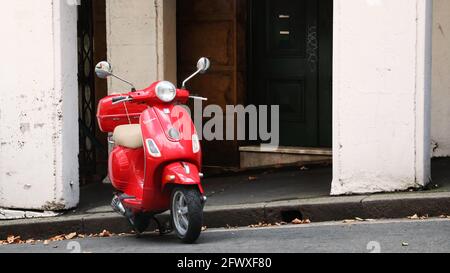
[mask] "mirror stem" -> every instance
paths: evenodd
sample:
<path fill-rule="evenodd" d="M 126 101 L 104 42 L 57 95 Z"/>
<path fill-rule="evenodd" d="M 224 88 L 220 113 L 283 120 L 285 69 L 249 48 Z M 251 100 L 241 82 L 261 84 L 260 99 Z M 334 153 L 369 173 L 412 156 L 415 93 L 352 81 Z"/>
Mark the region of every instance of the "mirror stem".
<path fill-rule="evenodd" d="M 196 72 L 183 81 L 182 85 L 182 89 L 186 89 L 186 83 L 196 76 L 198 74 L 202 71 L 201 70 L 197 70 Z"/>
<path fill-rule="evenodd" d="M 131 86 L 132 89 L 130 90 L 133 92 L 137 91 L 136 90 L 136 89 L 133 84 L 113 74 L 110 75 L 117 79 Z"/>

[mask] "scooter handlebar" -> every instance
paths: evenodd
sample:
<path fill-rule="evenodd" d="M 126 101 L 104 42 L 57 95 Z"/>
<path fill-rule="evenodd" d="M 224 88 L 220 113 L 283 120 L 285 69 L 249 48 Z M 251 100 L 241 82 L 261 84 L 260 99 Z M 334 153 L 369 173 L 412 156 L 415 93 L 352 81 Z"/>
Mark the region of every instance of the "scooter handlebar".
<path fill-rule="evenodd" d="M 132 100 L 130 97 L 126 96 L 120 96 L 112 98 L 112 104 L 117 104 L 122 102 L 126 102 Z"/>

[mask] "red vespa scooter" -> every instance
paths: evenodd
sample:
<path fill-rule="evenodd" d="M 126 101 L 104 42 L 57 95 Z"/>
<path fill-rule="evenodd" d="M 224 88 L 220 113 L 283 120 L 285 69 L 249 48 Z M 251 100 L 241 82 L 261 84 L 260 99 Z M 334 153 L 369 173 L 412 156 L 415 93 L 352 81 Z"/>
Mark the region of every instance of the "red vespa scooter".
<path fill-rule="evenodd" d="M 103 98 L 99 103 L 97 116 L 100 129 L 104 132 L 114 133 L 110 142 L 115 144 L 109 158 L 109 177 L 117 192 L 112 201 L 112 206 L 115 211 L 126 217 L 133 228 L 139 235 L 147 229 L 151 220 L 155 220 L 162 235 L 174 229 L 178 237 L 185 243 L 194 243 L 201 233 L 203 221 L 203 209 L 206 199 L 201 183 L 202 174 L 201 169 L 202 159 L 200 143 L 195 127 L 189 114 L 180 104 L 185 104 L 189 98 L 207 100 L 203 98 L 191 96 L 185 87 L 186 83 L 199 73 L 204 73 L 210 68 L 210 61 L 206 58 L 201 58 L 197 65 L 198 70 L 194 74 L 184 81 L 182 89 L 177 89 L 172 83 L 165 81 L 156 82 L 146 89 L 137 91 L 130 83 L 113 74 L 111 65 L 106 62 L 102 62 L 97 65 L 95 70 L 98 77 L 103 79 L 114 77 L 131 85 L 133 90 L 129 93 L 122 95 L 114 95 Z M 168 225 L 162 225 L 155 216 L 164 212 L 170 209 L 171 221 Z"/>

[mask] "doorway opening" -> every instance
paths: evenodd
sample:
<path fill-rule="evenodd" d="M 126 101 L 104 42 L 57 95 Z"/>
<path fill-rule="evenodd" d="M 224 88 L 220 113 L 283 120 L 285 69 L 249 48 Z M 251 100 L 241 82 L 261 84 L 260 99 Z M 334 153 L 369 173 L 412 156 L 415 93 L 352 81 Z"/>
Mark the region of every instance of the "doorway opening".
<path fill-rule="evenodd" d="M 219 105 L 224 109 L 226 105 L 280 105 L 280 149 L 270 154 L 262 153 L 259 148 L 260 141 L 220 141 L 204 142 L 205 158 L 205 165 L 242 168 L 265 167 L 315 160 L 331 162 L 332 132 L 332 73 L 333 29 L 333 0 L 223 0 L 211 1 L 189 0 L 177 0 L 177 11 L 178 80 L 184 79 L 192 69 L 193 65 L 200 56 L 208 56 L 212 62 L 212 68 L 207 75 L 194 79 L 190 84 L 192 92 L 209 98 L 208 103 Z"/>
<path fill-rule="evenodd" d="M 79 161 L 80 183 L 81 186 L 93 183 L 99 182 L 106 176 L 107 170 L 107 136 L 99 131 L 96 120 L 96 113 L 98 101 L 103 97 L 107 95 L 107 87 L 106 82 L 96 79 L 94 69 L 96 63 L 106 59 L 107 46 L 106 45 L 106 5 L 105 0 L 81 0 L 78 10 L 78 73 L 79 95 Z"/>
<path fill-rule="evenodd" d="M 332 74 L 332 0 L 305 0 L 301 1 L 283 0 L 265 0 L 263 1 L 250 1 L 250 14 L 249 75 L 249 102 L 256 105 L 280 105 L 280 146 L 297 147 L 332 147 L 332 96 L 331 92 Z"/>
<path fill-rule="evenodd" d="M 280 148 L 271 152 L 262 151 L 259 147 L 260 142 L 254 142 L 240 147 L 240 168 L 248 168 L 268 166 L 276 162 L 280 165 L 298 163 L 313 164 L 319 162 L 332 162 L 332 62 L 333 40 L 333 0 L 305 0 L 301 1 L 283 0 L 268 0 L 260 1 L 250 0 L 248 8 L 249 19 L 248 30 L 248 85 L 247 100 L 250 104 L 259 105 L 279 105 L 280 109 L 279 121 Z"/>

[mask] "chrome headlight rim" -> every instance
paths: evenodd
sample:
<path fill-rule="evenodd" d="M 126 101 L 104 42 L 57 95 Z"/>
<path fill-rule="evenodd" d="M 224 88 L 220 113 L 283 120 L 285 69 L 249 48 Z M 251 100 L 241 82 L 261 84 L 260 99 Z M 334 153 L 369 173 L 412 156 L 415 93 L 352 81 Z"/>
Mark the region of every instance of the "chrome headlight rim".
<path fill-rule="evenodd" d="M 169 103 L 173 101 L 175 99 L 176 95 L 176 88 L 174 84 L 168 81 L 162 81 L 157 84 L 157 85 L 155 89 L 156 91 L 156 95 L 162 102 Z"/>

